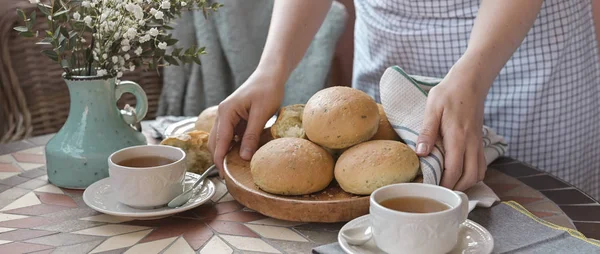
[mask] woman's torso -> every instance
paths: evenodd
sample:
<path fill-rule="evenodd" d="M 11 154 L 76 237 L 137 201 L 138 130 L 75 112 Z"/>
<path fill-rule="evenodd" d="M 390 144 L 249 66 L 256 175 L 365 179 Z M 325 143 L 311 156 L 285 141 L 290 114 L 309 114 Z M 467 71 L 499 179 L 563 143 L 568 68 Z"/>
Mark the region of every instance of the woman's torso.
<path fill-rule="evenodd" d="M 485 105 L 485 123 L 507 138 L 510 147 L 508 155 L 550 172 L 580 187 L 597 198 L 600 198 L 600 174 L 596 169 L 600 167 L 600 129 L 596 127 L 600 121 L 600 92 L 597 83 L 600 76 L 597 45 L 589 1 L 575 1 L 547 0 L 526 38 L 502 70 L 490 90 Z M 387 67 L 398 65 L 409 73 L 423 76 L 442 77 L 466 50 L 469 37 L 478 10 L 479 0 L 429 1 L 386 0 L 355 0 L 356 13 L 353 86 L 366 92 L 379 101 L 378 80 Z"/>

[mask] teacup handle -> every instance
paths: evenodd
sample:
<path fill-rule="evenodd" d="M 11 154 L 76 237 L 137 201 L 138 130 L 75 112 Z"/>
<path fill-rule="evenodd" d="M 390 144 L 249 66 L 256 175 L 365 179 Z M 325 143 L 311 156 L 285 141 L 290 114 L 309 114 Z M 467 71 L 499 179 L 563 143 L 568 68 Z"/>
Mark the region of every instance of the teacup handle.
<path fill-rule="evenodd" d="M 461 205 L 460 203 L 461 211 L 461 223 L 465 222 L 467 219 L 469 212 L 469 201 L 468 197 L 465 193 L 458 191 L 454 191 L 460 196 L 461 200 Z"/>
<path fill-rule="evenodd" d="M 122 81 L 116 86 L 115 95 L 117 100 L 125 93 L 129 93 L 133 94 L 136 98 L 136 106 L 134 111 L 126 106 L 121 112 L 122 117 L 127 124 L 134 125 L 140 122 L 146 116 L 148 108 L 148 101 L 147 96 L 141 86 L 134 82 L 130 81 Z"/>

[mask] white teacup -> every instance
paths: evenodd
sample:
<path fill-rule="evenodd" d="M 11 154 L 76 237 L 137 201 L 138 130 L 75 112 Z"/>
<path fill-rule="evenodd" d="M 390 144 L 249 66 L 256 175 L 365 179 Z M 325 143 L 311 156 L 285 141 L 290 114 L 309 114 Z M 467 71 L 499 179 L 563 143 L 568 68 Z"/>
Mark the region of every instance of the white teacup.
<path fill-rule="evenodd" d="M 181 149 L 176 147 L 160 145 L 143 145 L 125 148 L 113 153 L 108 159 L 111 185 L 118 201 L 131 207 L 142 209 L 148 209 L 163 206 L 183 192 L 186 169 L 186 153 Z M 167 158 L 175 162 L 166 165 L 147 167 L 127 167 L 118 164 L 127 159 L 151 156 Z"/>
<path fill-rule="evenodd" d="M 459 227 L 468 217 L 468 198 L 464 193 L 455 191 L 435 185 L 416 183 L 403 183 L 382 187 L 371 194 L 370 201 L 370 217 L 374 240 L 378 248 L 388 253 L 422 253 L 433 254 L 450 252 L 457 243 Z M 449 206 L 449 209 L 437 212 L 427 213 L 414 213 L 402 212 L 384 207 L 380 203 L 386 200 L 401 197 L 419 197 L 431 199 L 441 202 Z"/>

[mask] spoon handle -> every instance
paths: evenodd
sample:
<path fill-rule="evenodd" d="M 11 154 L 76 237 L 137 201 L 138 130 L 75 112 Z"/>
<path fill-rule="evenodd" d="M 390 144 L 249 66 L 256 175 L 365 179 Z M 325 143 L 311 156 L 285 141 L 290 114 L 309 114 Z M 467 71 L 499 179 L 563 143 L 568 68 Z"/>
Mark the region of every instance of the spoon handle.
<path fill-rule="evenodd" d="M 195 188 L 203 182 L 211 173 L 215 168 L 216 170 L 216 166 L 214 164 L 208 168 L 200 177 L 194 184 L 190 189 L 191 190 L 195 189 Z"/>

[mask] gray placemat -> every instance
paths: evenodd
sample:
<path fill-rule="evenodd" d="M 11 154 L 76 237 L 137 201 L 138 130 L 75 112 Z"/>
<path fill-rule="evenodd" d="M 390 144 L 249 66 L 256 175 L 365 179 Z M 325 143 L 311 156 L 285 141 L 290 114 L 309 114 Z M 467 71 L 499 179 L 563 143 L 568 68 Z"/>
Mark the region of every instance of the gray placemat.
<path fill-rule="evenodd" d="M 494 248 L 493 253 L 538 253 L 542 254 L 553 253 L 600 253 L 600 241 L 585 238 L 580 232 L 551 224 L 536 217 L 515 202 L 505 202 L 490 208 L 478 208 L 469 214 L 469 218 L 485 227 L 492 235 L 494 239 Z M 337 242 L 312 249 L 314 254 L 334 254 L 345 253 Z"/>

